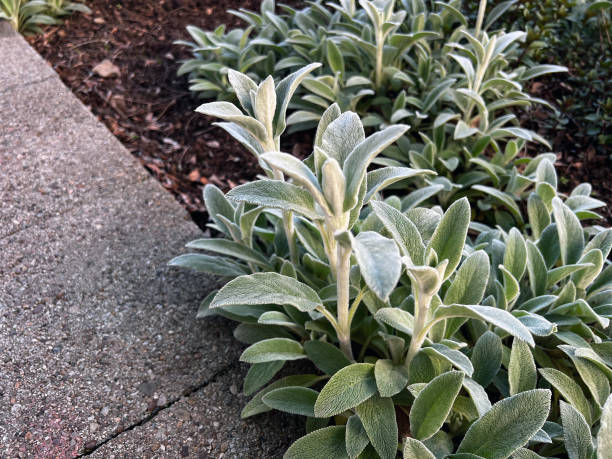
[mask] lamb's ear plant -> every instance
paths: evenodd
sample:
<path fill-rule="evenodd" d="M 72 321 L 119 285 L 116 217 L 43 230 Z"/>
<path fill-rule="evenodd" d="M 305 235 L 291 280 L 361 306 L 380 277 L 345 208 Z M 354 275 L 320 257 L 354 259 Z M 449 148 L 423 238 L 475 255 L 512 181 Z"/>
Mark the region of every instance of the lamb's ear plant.
<path fill-rule="evenodd" d="M 522 169 L 534 171 L 539 159 L 533 159 L 532 167 L 526 167 L 523 154 L 529 142 L 548 143 L 536 133 L 519 127 L 515 111 L 524 107 L 545 102 L 529 95 L 524 86 L 531 78 L 566 69 L 555 65 L 528 66 L 516 64 L 526 34 L 520 31 L 507 33 L 490 29 L 503 14 L 509 3 L 487 8 L 487 2 L 481 2 L 478 18 L 472 22 L 462 12 L 460 2 L 380 1 L 361 0 L 348 2 L 309 2 L 303 9 L 277 8 L 273 1 L 262 2 L 261 12 L 235 11 L 250 27 L 226 32 L 223 26 L 211 33 L 189 28 L 195 40 L 192 46 L 197 57 L 183 65 L 180 72 L 193 72 L 192 84 L 203 91 L 203 96 L 243 102 L 245 98 L 236 87 L 233 67 L 247 75 L 251 90 L 271 73 L 281 78 L 315 60 L 323 64 L 304 78 L 286 121 L 291 132 L 306 129 L 314 132 L 324 112 L 335 102 L 342 111 L 353 111 L 359 114 L 367 131 L 379 131 L 398 123 L 408 123 L 412 128 L 375 160 L 380 165 L 433 170 L 437 175 L 405 180 L 395 185 L 412 194 L 405 202 L 406 208 L 426 204 L 440 204 L 444 208 L 463 196 L 469 196 L 486 224 L 504 219 L 503 228 L 524 224 L 519 215 L 520 202 L 529 192 L 533 180 Z"/>
<path fill-rule="evenodd" d="M 267 177 L 236 187 L 224 196 L 216 187 L 207 187 L 204 194 L 214 227 L 226 235 L 226 239 L 202 239 L 189 245 L 217 254 L 186 254 L 171 263 L 234 278 L 203 301 L 198 317 L 218 314 L 239 322 L 234 336 L 248 345 L 240 360 L 252 365 L 244 382 L 244 392 L 254 397 L 243 409 L 243 418 L 275 409 L 306 416 L 307 434 L 290 447 L 285 457 L 447 457 L 536 457 L 540 454 L 585 457 L 605 451 L 610 414 L 610 376 L 609 322 L 612 286 L 605 260 L 612 244 L 612 232 L 593 227 L 584 232 L 579 219 L 592 217 L 600 202 L 589 197 L 589 186 L 583 185 L 564 201 L 557 192 L 555 170 L 545 157 L 534 166 L 534 191 L 529 199 L 525 232 L 495 228 L 470 222 L 472 209 L 466 198 L 455 200 L 444 213 L 439 207 L 402 209 L 402 200 L 391 195 L 384 199 L 381 191 L 408 177 L 432 175 L 431 171 L 391 165 L 368 171 L 378 155 L 401 137 L 409 127 L 395 124 L 367 137 L 359 117 L 332 104 L 323 115 L 314 138 L 312 155 L 304 161 L 276 150 L 256 150 Z M 317 369 L 316 373 L 289 375 L 271 382 L 287 361 L 309 359 Z M 292 260 L 283 229 L 295 228 L 295 251 Z M 265 127 L 261 113 L 272 113 L 276 103 L 266 109 L 244 110 Z M 246 130 L 252 129 L 245 113 L 229 121 Z M 249 133 L 260 147 L 268 142 L 259 127 Z M 244 132 L 230 127 L 228 131 L 240 139 Z M 262 85 L 250 92 L 255 98 Z"/>
<path fill-rule="evenodd" d="M 47 25 L 56 24 L 56 20 L 47 13 L 47 5 L 45 0 L 0 0 L 0 20 L 7 20 L 15 30 L 26 35 L 41 32 L 40 25 Z"/>

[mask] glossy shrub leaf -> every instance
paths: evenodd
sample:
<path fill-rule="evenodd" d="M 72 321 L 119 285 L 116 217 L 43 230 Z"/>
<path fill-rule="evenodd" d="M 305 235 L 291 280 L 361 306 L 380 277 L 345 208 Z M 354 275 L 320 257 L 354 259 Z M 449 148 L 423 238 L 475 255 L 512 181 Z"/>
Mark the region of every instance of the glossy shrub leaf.
<path fill-rule="evenodd" d="M 244 202 L 260 206 L 293 211 L 314 220 L 318 219 L 318 215 L 315 209 L 314 200 L 311 194 L 306 190 L 298 186 L 285 182 L 274 180 L 262 180 L 244 184 L 234 188 L 227 193 L 228 198 L 238 202 Z"/>
<path fill-rule="evenodd" d="M 332 375 L 343 368 L 351 364 L 351 363 L 341 350 L 329 343 L 320 341 L 310 340 L 304 343 L 304 349 L 308 357 L 320 370 L 329 375 Z"/>
<path fill-rule="evenodd" d="M 586 398 L 582 389 L 574 379 L 562 372 L 552 368 L 542 368 L 538 370 L 542 376 L 560 393 L 562 397 L 582 414 L 589 425 L 591 422 L 591 408 L 590 404 Z"/>
<path fill-rule="evenodd" d="M 584 248 L 584 236 L 582 227 L 577 217 L 558 197 L 552 200 L 553 213 L 557 227 L 559 238 L 561 254 L 561 258 L 564 264 L 572 264 L 577 263 L 581 256 Z"/>
<path fill-rule="evenodd" d="M 436 459 L 433 453 L 420 441 L 414 438 L 410 437 L 404 437 L 403 454 L 403 459 Z"/>
<path fill-rule="evenodd" d="M 498 309 L 493 307 L 476 305 L 460 305 L 457 304 L 448 306 L 439 306 L 435 312 L 435 318 L 439 319 L 457 317 L 464 317 L 487 321 L 514 336 L 526 342 L 532 346 L 535 346 L 534 340 L 529 331 L 521 322 L 505 310 Z"/>
<path fill-rule="evenodd" d="M 570 404 L 560 401 L 560 409 L 563 428 L 564 444 L 570 459 L 588 459 L 592 458 L 593 452 L 593 446 L 590 429 L 584 417 Z"/>
<path fill-rule="evenodd" d="M 438 256 L 438 261 L 449 260 L 444 275 L 445 280 L 454 272 L 460 261 L 470 220 L 470 206 L 467 198 L 462 198 L 451 205 L 444 214 L 440 222 L 427 246 L 426 253 L 432 248 Z"/>
<path fill-rule="evenodd" d="M 392 459 L 396 458 L 398 439 L 398 428 L 396 420 L 394 404 L 391 398 L 384 398 L 377 395 L 375 395 L 356 407 L 356 411 L 366 432 L 371 444 L 382 459 Z"/>
<path fill-rule="evenodd" d="M 477 341 L 472 352 L 471 358 L 474 368 L 474 372 L 472 378 L 482 386 L 487 387 L 491 382 L 501 367 L 502 357 L 502 343 L 500 338 L 494 333 L 490 331 L 486 331 Z"/>
<path fill-rule="evenodd" d="M 280 360 L 294 360 L 307 357 L 304 353 L 302 345 L 298 342 L 287 338 L 272 338 L 266 340 L 260 341 L 252 345 L 245 350 L 240 357 L 240 361 L 251 363 L 261 363 Z"/>
<path fill-rule="evenodd" d="M 229 282 L 218 292 L 210 306 L 212 308 L 237 305 L 275 304 L 292 306 L 301 311 L 312 311 L 323 302 L 313 289 L 294 278 L 271 272 L 267 273 L 257 273 L 239 277 Z"/>
<path fill-rule="evenodd" d="M 325 457 L 343 459 L 349 459 L 346 449 L 345 442 L 345 426 L 331 426 L 314 431 L 299 439 L 290 446 L 283 456 L 284 459 L 318 459 Z"/>
<path fill-rule="evenodd" d="M 508 370 L 508 374 L 510 391 L 510 395 L 514 395 L 518 393 L 535 389 L 537 380 L 537 374 L 535 362 L 529 346 L 523 341 L 515 338 L 513 341 Z"/>
<path fill-rule="evenodd" d="M 393 240 L 386 238 L 375 232 L 367 231 L 358 234 L 352 241 L 352 247 L 363 277 L 368 286 L 381 300 L 386 301 L 389 295 L 396 285 L 401 273 L 401 261 L 398 247 Z"/>
<path fill-rule="evenodd" d="M 345 441 L 348 454 L 351 459 L 358 457 L 364 450 L 369 443 L 369 439 L 364 427 L 358 415 L 352 415 L 348 420 L 346 426 Z"/>
<path fill-rule="evenodd" d="M 407 387 L 408 379 L 408 372 L 404 365 L 395 365 L 391 360 L 385 359 L 377 359 L 375 366 L 375 374 L 376 382 L 380 395 L 384 397 L 391 397 L 397 394 Z"/>
<path fill-rule="evenodd" d="M 250 367 L 244 380 L 243 391 L 245 395 L 251 395 L 262 387 L 272 379 L 284 365 L 284 361 L 279 360 L 277 361 L 273 361 L 262 363 L 254 364 Z"/>
<path fill-rule="evenodd" d="M 340 370 L 333 375 L 321 391 L 315 405 L 315 415 L 318 417 L 328 417 L 337 415 L 362 403 L 376 393 L 377 389 L 374 371 L 374 365 L 365 363 L 355 363 Z"/>
<path fill-rule="evenodd" d="M 503 399 L 495 404 L 487 413 L 472 424 L 466 433 L 458 448 L 457 453 L 471 453 L 489 459 L 507 457 L 523 446 L 541 429 L 549 414 L 551 395 L 550 391 L 541 389 L 535 389 Z"/>
<path fill-rule="evenodd" d="M 274 389 L 263 396 L 262 401 L 271 408 L 293 414 L 311 417 L 314 417 L 314 405 L 319 392 L 309 388 L 298 386 Z"/>
<path fill-rule="evenodd" d="M 490 269 L 489 262 L 489 258 L 486 252 L 480 250 L 475 252 L 466 259 L 460 267 L 444 297 L 444 303 L 448 305 L 457 303 L 460 304 L 479 304 L 483 297 L 488 281 Z"/>
<path fill-rule="evenodd" d="M 429 438 L 437 432 L 443 425 L 461 388 L 464 376 L 462 372 L 452 371 L 438 376 L 431 381 L 427 385 L 417 396 L 410 412 L 410 427 L 413 437 L 422 440 Z"/>

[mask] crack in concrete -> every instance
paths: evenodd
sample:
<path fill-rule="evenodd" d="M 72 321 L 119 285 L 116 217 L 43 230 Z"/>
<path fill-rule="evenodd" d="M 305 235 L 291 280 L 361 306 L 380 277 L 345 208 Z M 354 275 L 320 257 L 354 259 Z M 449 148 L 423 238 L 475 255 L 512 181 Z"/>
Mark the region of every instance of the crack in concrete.
<path fill-rule="evenodd" d="M 16 89 L 30 86 L 42 83 L 51 79 L 55 78 L 59 78 L 57 74 L 54 74 L 38 80 L 34 80 L 26 83 L 20 83 L 12 85 L 6 86 L 4 89 L 0 90 L 0 95 L 8 94 L 9 93 Z"/>
<path fill-rule="evenodd" d="M 89 456 L 101 447 L 114 440 L 124 434 L 148 423 L 154 419 L 157 415 L 166 410 L 169 409 L 178 402 L 188 398 L 200 391 L 204 389 L 209 385 L 213 383 L 233 369 L 238 368 L 238 362 L 235 361 L 230 364 L 222 368 L 216 372 L 210 377 L 203 382 L 197 385 L 192 387 L 186 391 L 179 397 L 170 401 L 164 405 L 156 408 L 149 414 L 140 420 L 135 422 L 126 428 L 119 432 L 114 433 L 97 444 L 93 447 L 83 451 L 75 458 L 77 459 Z"/>

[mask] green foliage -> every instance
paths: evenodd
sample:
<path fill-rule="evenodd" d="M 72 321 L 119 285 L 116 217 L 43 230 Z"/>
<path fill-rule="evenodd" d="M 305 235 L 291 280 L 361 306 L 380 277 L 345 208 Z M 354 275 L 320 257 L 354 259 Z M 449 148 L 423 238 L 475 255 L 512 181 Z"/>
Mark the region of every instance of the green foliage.
<path fill-rule="evenodd" d="M 560 81 L 556 79 L 544 79 L 545 88 L 552 93 L 558 109 L 538 124 L 552 133 L 558 129 L 571 130 L 574 146 L 578 152 L 597 146 L 598 153 L 609 155 L 612 142 L 610 131 L 612 123 L 612 100 L 609 89 L 611 83 L 612 61 L 612 2 L 591 0 L 518 0 L 495 26 L 508 30 L 524 30 L 528 33 L 523 47 L 522 61 L 544 64 L 563 62 L 570 68 L 569 74 Z M 467 2 L 467 8 L 475 11 L 477 1 Z M 496 1 L 492 4 L 500 4 L 504 1 Z"/>
<path fill-rule="evenodd" d="M 211 213 L 211 227 L 223 234 L 222 239 L 201 239 L 188 245 L 210 253 L 182 255 L 170 263 L 233 278 L 204 301 L 197 316 L 220 315 L 240 323 L 234 334 L 249 345 L 240 360 L 253 364 L 245 383 L 245 393 L 258 391 L 243 410 L 243 418 L 276 409 L 317 419 L 323 427 L 294 442 L 285 457 L 396 457 L 400 450 L 407 457 L 477 457 L 489 458 L 554 456 L 587 457 L 608 441 L 596 432 L 609 432 L 612 365 L 610 322 L 612 315 L 612 270 L 606 261 L 612 247 L 612 229 L 582 226 L 603 203 L 590 197 L 590 186 L 580 186 L 568 197 L 557 192 L 558 177 L 547 156 L 527 164 L 522 173 L 533 176 L 526 216 L 518 205 L 516 211 L 523 224 L 521 230 L 470 222 L 473 209 L 466 197 L 455 196 L 446 210 L 403 205 L 399 197 L 381 194 L 393 182 L 380 176 L 428 177 L 432 170 L 407 168 L 382 174 L 388 166 L 372 170 L 379 155 L 401 139 L 408 127 L 394 124 L 367 137 L 359 116 L 332 105 L 323 113 L 314 140 L 312 155 L 303 162 L 277 150 L 284 125 L 284 102 L 297 85 L 265 79 L 258 87 L 243 75 L 233 74 L 234 85 L 252 88 L 241 93 L 243 110 L 218 103 L 207 104 L 200 110 L 227 119 L 221 126 L 256 153 L 267 176 L 235 188 L 225 195 L 210 184 L 205 191 L 206 204 Z M 289 376 L 268 384 L 287 360 L 310 359 L 319 373 Z M 408 414 L 411 430 L 402 432 L 395 413 Z M 286 81 L 296 82 L 314 66 L 288 76 Z"/>
<path fill-rule="evenodd" d="M 539 75 L 565 71 L 565 67 L 516 65 L 526 34 L 487 31 L 504 10 L 496 8 L 489 11 L 483 26 L 475 31 L 461 12 L 458 0 L 446 2 L 362 0 L 358 2 L 309 2 L 301 11 L 283 6 L 277 12 L 274 1 L 262 2 L 260 14 L 243 10 L 232 12 L 250 24 L 246 30 L 234 29 L 226 33 L 224 26 L 210 33 L 192 27 L 188 29 L 195 42 L 180 42 L 193 48 L 194 58 L 184 63 L 178 73 L 190 73 L 191 89 L 206 97 L 224 101 L 245 100 L 242 89 L 232 80 L 237 68 L 247 76 L 251 90 L 269 74 L 282 77 L 310 62 L 319 61 L 323 65 L 305 77 L 287 122 L 291 130 L 314 129 L 327 109 L 335 103 L 342 111 L 351 110 L 361 115 L 365 130 L 378 131 L 400 122 L 410 126 L 396 144 L 386 149 L 376 163 L 397 170 L 388 170 L 372 180 L 386 177 L 411 194 L 405 199 L 404 208 L 415 207 L 433 198 L 444 207 L 461 197 L 469 196 L 483 214 L 500 214 L 498 218 L 487 217 L 488 224 L 499 223 L 506 228 L 523 225 L 517 200 L 524 198 L 534 183 L 537 164 L 544 156 L 533 159 L 519 158 L 528 142 L 548 143 L 536 133 L 519 127 L 514 111 L 543 101 L 532 97 L 523 89 L 527 81 Z M 406 180 L 398 170 L 406 166 L 415 169 L 428 169 L 437 173 L 436 177 L 427 176 Z"/>
<path fill-rule="evenodd" d="M 91 10 L 82 3 L 61 0 L 0 0 L 0 20 L 4 19 L 10 22 L 13 28 L 23 34 L 33 34 L 41 32 L 40 25 L 51 25 L 60 23 L 59 18 L 70 14 L 77 11 L 89 14 Z"/>

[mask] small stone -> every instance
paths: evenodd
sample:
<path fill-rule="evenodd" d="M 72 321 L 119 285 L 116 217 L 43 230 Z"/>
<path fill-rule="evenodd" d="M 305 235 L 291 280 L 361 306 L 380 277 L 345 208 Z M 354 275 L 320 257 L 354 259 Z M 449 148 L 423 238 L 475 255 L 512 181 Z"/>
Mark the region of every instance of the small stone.
<path fill-rule="evenodd" d="M 230 392 L 234 395 L 236 395 L 238 393 L 238 389 L 236 385 L 237 384 L 232 384 L 230 387 Z"/>
<path fill-rule="evenodd" d="M 120 73 L 120 69 L 109 60 L 105 59 L 100 63 L 93 68 L 93 72 L 104 78 L 106 78 L 114 76 L 118 76 Z"/>
<path fill-rule="evenodd" d="M 105 23 L 105 19 L 101 17 L 98 17 L 94 18 L 93 22 L 97 24 L 103 24 Z"/>
<path fill-rule="evenodd" d="M 190 413 L 186 409 L 178 408 L 175 413 L 177 418 L 184 420 L 189 420 L 190 418 Z"/>
<path fill-rule="evenodd" d="M 98 430 L 99 426 L 99 424 L 92 422 L 89 427 L 92 433 Z"/>
<path fill-rule="evenodd" d="M 218 141 L 214 140 L 206 142 L 206 145 L 210 147 L 215 149 L 220 148 L 220 144 Z"/>
<path fill-rule="evenodd" d="M 100 414 L 103 416 L 107 416 L 109 413 L 109 408 L 110 407 L 106 406 L 101 409 Z"/>
<path fill-rule="evenodd" d="M 138 386 L 137 390 L 143 394 L 147 396 L 152 396 L 155 391 L 155 387 L 153 383 L 149 381 L 145 381 Z"/>
<path fill-rule="evenodd" d="M 162 394 L 163 395 L 160 395 L 157 401 L 157 405 L 160 407 L 162 407 L 166 405 L 167 404 L 167 400 L 166 396 Z"/>

